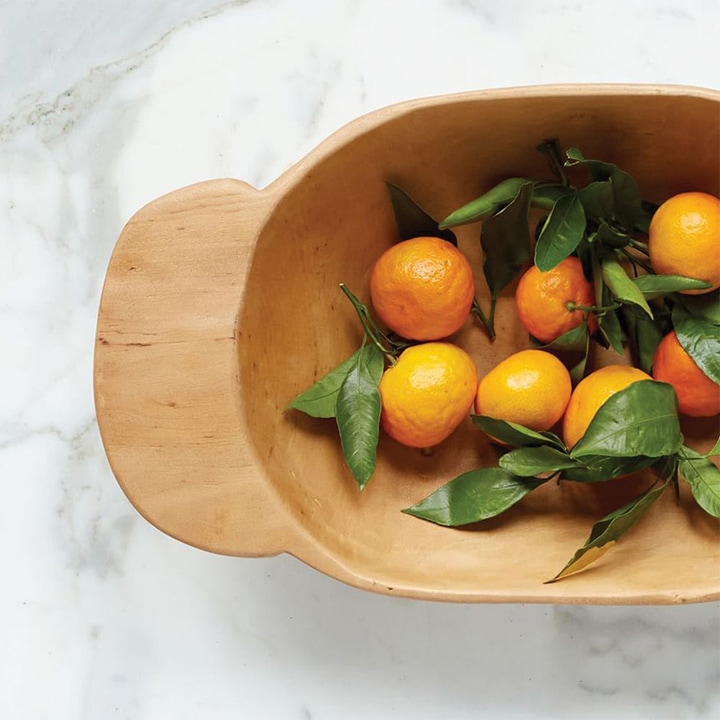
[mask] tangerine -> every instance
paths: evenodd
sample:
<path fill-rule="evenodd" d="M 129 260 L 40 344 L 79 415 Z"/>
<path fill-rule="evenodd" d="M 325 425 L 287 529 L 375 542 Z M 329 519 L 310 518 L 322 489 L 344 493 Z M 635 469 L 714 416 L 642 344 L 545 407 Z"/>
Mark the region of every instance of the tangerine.
<path fill-rule="evenodd" d="M 711 283 L 712 287 L 704 290 L 683 290 L 687 294 L 702 294 L 720 287 L 720 199 L 710 194 L 699 192 L 688 192 L 674 195 L 661 204 L 654 214 L 649 227 L 648 248 L 651 263 L 656 273 L 661 274 L 678 275 L 700 279 Z"/>
<path fill-rule="evenodd" d="M 379 388 L 382 401 L 381 428 L 394 439 L 406 446 L 424 448 L 438 444 L 448 437 L 470 412 L 477 388 L 477 373 L 474 362 L 464 350 L 450 343 L 432 342 L 409 347 L 403 351 L 396 363 L 385 371 L 380 381 Z"/>
<path fill-rule="evenodd" d="M 622 365 L 610 365 L 596 370 L 588 375 L 577 385 L 572 394 L 566 410 L 563 422 L 563 435 L 566 445 L 571 449 L 585 433 L 595 415 L 602 405 L 615 393 L 638 381 L 652 379 L 647 373 L 635 367 Z"/>
<path fill-rule="evenodd" d="M 673 385 L 678 399 L 678 408 L 681 413 L 694 417 L 709 417 L 720 413 L 720 386 L 704 373 L 680 343 L 675 331 L 670 331 L 660 342 L 653 356 L 652 374 L 655 379 Z"/>
<path fill-rule="evenodd" d="M 517 352 L 502 361 L 483 377 L 479 384 L 475 404 L 476 413 L 498 419 L 519 424 L 537 431 L 548 430 L 560 420 L 564 413 L 572 391 L 571 379 L 568 371 L 559 359 L 547 351 L 531 349 Z"/>
<path fill-rule="evenodd" d="M 585 278 L 581 262 L 577 257 L 572 256 L 566 258 L 549 271 L 541 271 L 534 265 L 525 272 L 520 279 L 515 293 L 516 309 L 520 320 L 531 335 L 541 342 L 548 343 L 580 325 L 588 317 L 588 310 L 582 309 L 594 305 L 594 293 L 592 284 Z"/>
<path fill-rule="evenodd" d="M 420 341 L 438 340 L 450 336 L 459 330 L 468 318 L 474 295 L 474 281 L 471 266 L 462 252 L 449 242 L 435 237 L 417 237 L 397 243 L 383 253 L 373 266 L 370 279 L 370 292 L 373 306 L 380 319 L 391 330 L 405 338 Z"/>

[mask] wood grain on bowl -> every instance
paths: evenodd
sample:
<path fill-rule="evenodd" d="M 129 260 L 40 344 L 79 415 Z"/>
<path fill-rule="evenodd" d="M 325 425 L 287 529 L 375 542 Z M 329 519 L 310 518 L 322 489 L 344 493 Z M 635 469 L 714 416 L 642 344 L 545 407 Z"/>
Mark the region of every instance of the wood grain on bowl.
<path fill-rule="evenodd" d="M 684 87 L 583 85 L 489 91 L 417 100 L 378 111 L 345 126 L 267 188 L 257 191 L 239 180 L 213 180 L 173 192 L 142 208 L 124 227 L 109 265 L 98 317 L 95 360 L 96 407 L 101 434 L 115 477 L 137 510 L 161 531 L 201 549 L 243 557 L 289 552 L 323 572 L 360 588 L 411 597 L 468 602 L 680 603 L 720 599 L 720 525 L 683 494 L 678 505 L 667 492 L 623 541 L 593 567 L 553 585 L 545 585 L 584 541 L 598 510 L 628 491 L 616 481 L 601 489 L 546 485 L 503 517 L 468 529 L 443 529 L 399 512 L 462 471 L 496 462 L 496 451 L 469 422 L 428 456 L 382 437 L 376 474 L 361 494 L 345 466 L 333 422 L 284 411 L 292 398 L 357 348 L 361 336 L 352 310 L 337 286 L 343 281 L 365 301 L 371 264 L 394 240 L 395 227 L 385 182 L 396 182 L 438 219 L 508 175 L 541 176 L 544 160 L 533 148 L 548 136 L 618 164 L 635 176 L 648 200 L 658 201 L 685 188 L 720 193 L 720 92 Z M 454 339 L 472 354 L 481 374 L 528 341 L 512 310 L 512 286 L 500 297 L 494 343 L 469 322 Z M 688 436 L 698 447 L 711 445 L 717 434 L 717 418 L 688 426 Z M 477 226 L 458 229 L 460 244 L 476 257 Z"/>

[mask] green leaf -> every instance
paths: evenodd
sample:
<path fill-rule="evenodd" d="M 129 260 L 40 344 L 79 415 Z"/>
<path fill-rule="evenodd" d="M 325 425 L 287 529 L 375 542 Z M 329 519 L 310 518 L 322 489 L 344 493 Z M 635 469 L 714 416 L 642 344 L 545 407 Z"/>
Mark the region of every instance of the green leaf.
<path fill-rule="evenodd" d="M 706 453 L 706 457 L 709 456 L 715 456 L 720 455 L 720 436 L 714 445 L 711 449 L 711 450 Z"/>
<path fill-rule="evenodd" d="M 693 496 L 699 505 L 708 513 L 714 517 L 720 518 L 720 469 L 708 458 L 683 445 L 680 451 L 678 469 L 680 474 L 690 486 Z"/>
<path fill-rule="evenodd" d="M 644 456 L 622 457 L 610 457 L 602 455 L 586 455 L 577 460 L 577 467 L 567 468 L 562 474 L 562 480 L 593 483 L 606 481 L 621 476 L 637 472 L 651 466 L 656 462 L 657 458 Z"/>
<path fill-rule="evenodd" d="M 579 198 L 584 208 L 586 217 L 601 218 L 607 218 L 612 216 L 614 205 L 614 195 L 612 182 L 608 180 L 596 181 L 590 183 L 579 191 Z"/>
<path fill-rule="evenodd" d="M 587 168 L 593 181 L 610 181 L 613 188 L 613 217 L 625 228 L 630 231 L 635 227 L 636 223 L 643 219 L 645 215 L 642 199 L 637 183 L 629 174 L 611 163 L 597 160 L 586 159 L 578 148 L 570 148 L 566 154 L 568 159 L 565 164 L 569 167 L 579 164 Z"/>
<path fill-rule="evenodd" d="M 635 222 L 635 229 L 646 234 L 646 236 L 649 232 L 649 228 L 652 218 L 658 207 L 658 205 L 642 199 L 641 206 L 641 211 Z"/>
<path fill-rule="evenodd" d="M 553 183 L 541 183 L 534 186 L 531 202 L 531 206 L 545 210 L 551 210 L 559 198 L 566 195 L 574 193 L 574 190 L 565 185 Z"/>
<path fill-rule="evenodd" d="M 599 224 L 593 238 L 593 242 L 602 244 L 608 247 L 617 249 L 622 248 L 629 244 L 632 239 L 630 235 L 619 230 L 613 227 L 603 220 Z"/>
<path fill-rule="evenodd" d="M 482 226 L 481 243 L 484 253 L 483 269 L 491 293 L 495 297 L 517 276 L 522 268 L 532 257 L 529 237 L 528 212 L 532 186 L 527 182 L 520 190 L 519 194 L 502 210 L 485 221 Z"/>
<path fill-rule="evenodd" d="M 598 327 L 601 334 L 616 353 L 623 355 L 624 351 L 624 342 L 626 338 L 620 323 L 616 310 L 611 310 L 597 315 Z M 605 284 L 601 282 L 601 305 L 605 306 L 609 306 L 612 302 L 610 291 Z"/>
<path fill-rule="evenodd" d="M 486 281 L 491 294 L 491 304 L 489 314 L 485 316 L 477 303 L 477 313 L 483 323 L 487 327 L 490 337 L 494 337 L 494 319 L 497 297 L 502 291 L 519 273 L 532 256 L 529 234 L 528 216 L 532 185 L 526 182 L 521 188 L 518 195 L 504 208 L 484 221 L 482 225 L 480 240 L 484 255 L 483 268 Z"/>
<path fill-rule="evenodd" d="M 437 221 L 428 214 L 408 195 L 406 191 L 394 184 L 387 182 L 386 184 L 388 189 L 400 239 L 403 240 L 428 236 L 441 238 L 457 246 L 457 239 L 452 231 L 440 228 Z"/>
<path fill-rule="evenodd" d="M 632 281 L 646 298 L 651 298 L 666 294 L 683 290 L 705 289 L 711 287 L 711 284 L 705 281 L 687 277 L 675 275 L 667 275 L 645 274 L 632 279 Z"/>
<path fill-rule="evenodd" d="M 372 375 L 379 383 L 384 367 L 384 359 L 382 353 L 370 351 L 369 348 L 362 348 L 329 372 L 307 390 L 300 394 L 287 407 L 296 409 L 314 417 L 323 418 L 335 418 L 336 402 L 340 388 L 351 368 L 355 367 L 361 353 L 366 352 L 366 359 Z"/>
<path fill-rule="evenodd" d="M 615 210 L 614 216 L 627 230 L 632 230 L 636 224 L 643 216 L 641 193 L 635 180 L 627 173 L 616 168 L 612 173 L 610 179 L 613 185 Z"/>
<path fill-rule="evenodd" d="M 681 303 L 684 307 L 686 311 L 696 319 L 703 320 L 715 325 L 720 325 L 720 290 L 716 290 L 711 293 L 705 293 L 701 295 L 688 296 L 688 295 L 683 296 Z"/>
<path fill-rule="evenodd" d="M 663 323 L 659 320 L 654 320 L 648 317 L 646 313 L 635 306 L 629 305 L 623 305 L 621 309 L 622 316 L 630 342 L 630 347 L 636 363 L 644 371 L 649 374 L 651 370 L 655 351 L 663 336 Z"/>
<path fill-rule="evenodd" d="M 636 305 L 645 311 L 649 317 L 653 318 L 653 314 L 644 296 L 633 280 L 629 277 L 623 267 L 615 258 L 608 256 L 602 261 L 602 278 L 612 294 L 614 298 L 624 303 L 630 303 Z"/>
<path fill-rule="evenodd" d="M 633 526 L 661 495 L 667 485 L 666 482 L 657 487 L 652 487 L 619 509 L 614 511 L 595 523 L 586 542 L 573 556 L 565 566 L 550 582 L 559 580 L 583 569 L 598 559 Z"/>
<path fill-rule="evenodd" d="M 588 334 L 587 322 L 585 322 L 572 329 L 564 333 L 553 341 L 543 344 L 531 335 L 531 341 L 534 347 L 555 352 L 583 352 L 585 348 Z"/>
<path fill-rule="evenodd" d="M 582 239 L 586 228 L 586 219 L 582 204 L 577 193 L 562 195 L 556 202 L 543 227 L 535 247 L 535 265 L 542 271 L 547 271 L 553 268 L 575 250 Z"/>
<path fill-rule="evenodd" d="M 440 223 L 440 229 L 465 224 L 479 220 L 500 210 L 517 198 L 523 188 L 528 185 L 532 188 L 532 183 L 528 179 L 513 177 L 504 180 L 487 192 L 454 211 Z"/>
<path fill-rule="evenodd" d="M 471 414 L 471 419 L 474 425 L 496 440 L 507 445 L 518 447 L 537 446 L 547 445 L 562 451 L 566 450 L 565 444 L 558 436 L 550 432 L 540 432 L 532 430 L 516 423 L 501 420 L 482 415 Z"/>
<path fill-rule="evenodd" d="M 677 398 L 671 385 L 651 380 L 641 380 L 633 383 L 612 395 L 598 410 L 584 435 L 572 449 L 571 456 L 580 459 L 589 455 L 599 455 L 617 457 L 632 457 L 637 456 L 660 457 L 674 454 L 682 444 L 682 439 L 677 410 Z"/>
<path fill-rule="evenodd" d="M 361 349 L 337 393 L 336 416 L 344 457 L 361 491 L 372 475 L 375 469 L 381 407 L 381 399 L 378 387 L 379 378 L 372 372 L 373 356 L 380 352 L 375 345 L 370 344 Z"/>
<path fill-rule="evenodd" d="M 520 477 L 531 477 L 547 473 L 554 473 L 567 469 L 576 467 L 579 463 L 568 455 L 566 451 L 562 451 L 550 446 L 540 446 L 538 447 L 521 447 L 510 451 L 502 456 L 499 460 L 500 467 Z"/>
<path fill-rule="evenodd" d="M 676 303 L 672 312 L 672 323 L 680 344 L 688 353 L 705 375 L 720 385 L 720 333 L 718 326 L 707 320 L 695 317 L 689 313 L 680 303 Z"/>
<path fill-rule="evenodd" d="M 403 512 L 444 526 L 460 526 L 494 517 L 500 514 L 515 504 L 530 492 L 546 481 L 522 479 L 501 468 L 479 468 L 462 474 L 444 485 L 420 502 L 412 507 L 404 509 Z"/>

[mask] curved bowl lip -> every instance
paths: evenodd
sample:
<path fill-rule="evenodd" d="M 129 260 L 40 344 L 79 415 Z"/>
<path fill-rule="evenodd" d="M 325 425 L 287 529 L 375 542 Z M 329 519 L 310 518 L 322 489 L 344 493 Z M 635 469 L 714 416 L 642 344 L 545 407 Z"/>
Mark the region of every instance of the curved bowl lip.
<path fill-rule="evenodd" d="M 390 119 L 419 109 L 446 104 L 484 101 L 572 97 L 633 96 L 664 95 L 674 97 L 695 97 L 720 103 L 720 89 L 687 84 L 588 82 L 519 85 L 485 89 L 467 90 L 443 94 L 435 94 L 401 100 L 374 108 L 343 123 L 313 147 L 307 153 L 260 190 L 275 195 L 279 202 L 294 183 L 304 172 L 365 132 L 380 126 Z"/>

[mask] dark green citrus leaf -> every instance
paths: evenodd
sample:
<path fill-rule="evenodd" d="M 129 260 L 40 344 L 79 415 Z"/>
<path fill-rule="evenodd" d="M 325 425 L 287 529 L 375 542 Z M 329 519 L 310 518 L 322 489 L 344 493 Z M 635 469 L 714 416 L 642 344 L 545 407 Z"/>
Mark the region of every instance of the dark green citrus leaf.
<path fill-rule="evenodd" d="M 641 210 L 639 215 L 635 222 L 635 229 L 647 234 L 649 233 L 649 228 L 652 218 L 658 207 L 656 204 L 643 200 L 641 204 Z"/>
<path fill-rule="evenodd" d="M 554 205 L 543 227 L 535 247 L 535 265 L 542 271 L 547 271 L 553 268 L 575 250 L 582 239 L 586 228 L 586 219 L 582 204 L 577 193 L 573 193 L 560 196 Z"/>
<path fill-rule="evenodd" d="M 531 477 L 547 473 L 554 473 L 578 466 L 579 462 L 571 458 L 566 451 L 561 451 L 553 447 L 545 445 L 537 447 L 521 447 L 510 451 L 502 456 L 499 460 L 500 467 L 520 477 Z"/>
<path fill-rule="evenodd" d="M 610 310 L 597 316 L 598 326 L 601 334 L 612 348 L 621 356 L 624 352 L 624 343 L 626 339 L 625 335 L 619 321 L 617 310 Z M 601 304 L 609 307 L 612 302 L 610 291 L 604 283 L 601 283 Z"/>
<path fill-rule="evenodd" d="M 624 457 L 610 457 L 602 455 L 586 455 L 577 460 L 577 466 L 565 470 L 562 474 L 562 479 L 577 482 L 603 482 L 621 476 L 637 472 L 651 466 L 657 462 L 657 458 L 644 456 Z"/>
<path fill-rule="evenodd" d="M 653 314 L 643 294 L 632 279 L 628 275 L 622 266 L 615 258 L 608 256 L 602 261 L 602 277 L 604 282 L 609 289 L 613 297 L 624 303 L 630 303 L 636 305 L 646 312 L 648 316 L 652 318 Z"/>
<path fill-rule="evenodd" d="M 664 323 L 660 320 L 654 320 L 648 317 L 646 313 L 636 306 L 628 305 L 623 305 L 620 311 L 630 340 L 630 347 L 636 363 L 644 371 L 649 374 L 652 368 L 654 354 L 657 347 L 662 338 Z"/>
<path fill-rule="evenodd" d="M 690 486 L 693 496 L 699 505 L 708 513 L 714 517 L 720 518 L 720 469 L 708 458 L 683 445 L 680 451 L 678 469 L 680 474 Z"/>
<path fill-rule="evenodd" d="M 643 220 L 645 215 L 643 208 L 642 198 L 636 181 L 626 172 L 620 169 L 614 164 L 602 161 L 586 159 L 577 148 L 572 148 L 567 151 L 567 159 L 566 166 L 581 165 L 587 168 L 593 181 L 610 181 L 613 188 L 613 216 L 626 230 L 631 231 L 638 222 Z"/>
<path fill-rule="evenodd" d="M 364 346 L 347 374 L 338 392 L 336 407 L 336 418 L 344 457 L 361 491 L 372 475 L 375 469 L 381 407 L 381 401 L 378 385 L 379 379 L 373 373 L 371 366 L 375 354 L 380 352 L 374 344 Z"/>
<path fill-rule="evenodd" d="M 429 236 L 443 239 L 457 246 L 457 239 L 452 231 L 440 228 L 437 221 L 428 214 L 400 187 L 388 182 L 386 183 L 390 196 L 400 239 L 405 240 L 417 237 Z"/>
<path fill-rule="evenodd" d="M 718 326 L 707 320 L 690 315 L 680 303 L 676 303 L 672 312 L 672 323 L 680 344 L 688 353 L 703 372 L 716 383 L 720 384 L 720 330 Z"/>
<path fill-rule="evenodd" d="M 532 183 L 527 179 L 514 177 L 503 180 L 487 192 L 454 211 L 440 223 L 440 229 L 465 224 L 479 220 L 500 210 L 514 200 L 526 185 L 532 187 Z"/>
<path fill-rule="evenodd" d="M 715 325 L 720 325 L 720 290 L 716 290 L 711 293 L 705 293 L 701 295 L 686 295 L 682 297 L 681 302 L 686 311 L 696 319 L 703 320 Z"/>
<path fill-rule="evenodd" d="M 593 237 L 593 242 L 602 244 L 611 248 L 622 248 L 629 244 L 632 239 L 630 235 L 619 230 L 611 226 L 603 220 L 599 224 L 597 229 Z"/>
<path fill-rule="evenodd" d="M 548 445 L 562 451 L 567 450 L 561 439 L 552 433 L 535 431 L 518 424 L 497 419 L 482 415 L 471 414 L 471 418 L 474 425 L 478 427 L 491 437 L 500 442 L 511 446 L 520 447 Z"/>
<path fill-rule="evenodd" d="M 584 351 L 586 345 L 588 334 L 587 322 L 582 324 L 568 331 L 549 343 L 542 343 L 531 335 L 531 341 L 534 346 L 540 349 L 545 349 L 549 351 L 580 352 Z"/>
<path fill-rule="evenodd" d="M 403 510 L 403 512 L 444 526 L 460 526 L 494 517 L 500 514 L 515 504 L 545 481 L 520 478 L 500 468 L 479 468 L 465 473 L 448 482 L 416 505 Z"/>
<path fill-rule="evenodd" d="M 711 449 L 711 450 L 706 453 L 706 456 L 715 456 L 720 455 L 720 437 L 719 437 L 715 444 Z"/>
<path fill-rule="evenodd" d="M 598 559 L 633 526 L 661 495 L 667 485 L 667 481 L 656 487 L 652 487 L 630 502 L 595 523 L 585 544 L 577 551 L 566 565 L 550 582 L 556 581 L 585 568 Z"/>
<path fill-rule="evenodd" d="M 537 208 L 550 211 L 553 207 L 558 199 L 565 195 L 574 193 L 574 190 L 565 185 L 552 183 L 543 183 L 534 185 L 531 205 Z"/>
<path fill-rule="evenodd" d="M 608 218 L 612 216 L 614 205 L 614 196 L 612 183 L 609 180 L 593 181 L 580 190 L 578 194 L 585 211 L 586 217 L 599 218 Z"/>
<path fill-rule="evenodd" d="M 660 296 L 668 293 L 691 289 L 704 289 L 710 287 L 710 283 L 701 280 L 675 275 L 667 275 L 645 274 L 632 279 L 632 281 L 644 296 L 650 298 Z"/>
<path fill-rule="evenodd" d="M 495 297 L 517 276 L 521 269 L 532 257 L 529 235 L 528 212 L 532 188 L 531 183 L 525 183 L 512 201 L 498 213 L 488 218 L 482 225 L 481 242 L 484 254 L 483 269 L 491 294 Z"/>
<path fill-rule="evenodd" d="M 651 380 L 641 380 L 612 395 L 598 410 L 584 435 L 572 449 L 571 456 L 582 460 L 584 456 L 633 457 L 637 456 L 660 457 L 675 454 L 683 443 L 677 411 L 677 398 L 671 385 Z"/>
<path fill-rule="evenodd" d="M 366 348 L 358 351 L 324 376 L 312 386 L 294 399 L 288 407 L 299 410 L 311 416 L 321 418 L 335 418 L 336 403 L 339 390 L 348 373 L 357 363 L 360 353 L 367 352 L 366 359 L 372 374 L 378 381 L 384 369 L 384 359 L 382 353 L 370 351 Z"/>

